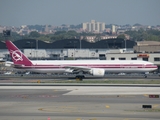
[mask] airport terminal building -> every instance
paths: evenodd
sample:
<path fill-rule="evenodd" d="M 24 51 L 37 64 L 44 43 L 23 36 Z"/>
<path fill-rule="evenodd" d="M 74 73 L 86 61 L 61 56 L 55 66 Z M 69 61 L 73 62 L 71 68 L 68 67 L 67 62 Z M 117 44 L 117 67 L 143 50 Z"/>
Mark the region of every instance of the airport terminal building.
<path fill-rule="evenodd" d="M 133 41 L 121 39 L 112 39 L 102 40 L 95 43 L 91 43 L 84 40 L 75 39 L 71 39 L 56 41 L 52 43 L 49 43 L 38 40 L 32 39 L 24 39 L 22 40 L 14 41 L 13 43 L 20 49 L 21 49 L 24 54 L 31 59 L 46 60 L 50 59 L 55 60 L 62 60 L 91 59 L 112 60 L 117 60 L 115 59 L 124 60 L 142 60 L 151 62 L 159 66 L 160 66 L 160 51 L 159 53 L 160 48 L 160 44 L 152 42 L 151 43 L 153 44 L 145 43 L 137 43 Z M 8 51 L 4 42 L 0 42 L 0 58 L 10 60 L 9 52 Z"/>

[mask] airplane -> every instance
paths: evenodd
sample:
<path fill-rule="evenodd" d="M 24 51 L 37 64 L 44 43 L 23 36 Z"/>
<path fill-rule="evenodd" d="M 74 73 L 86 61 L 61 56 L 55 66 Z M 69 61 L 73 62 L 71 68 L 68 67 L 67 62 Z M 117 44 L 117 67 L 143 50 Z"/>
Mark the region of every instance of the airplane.
<path fill-rule="evenodd" d="M 7 40 L 5 42 L 13 62 L 13 67 L 19 69 L 25 70 L 33 72 L 44 73 L 71 73 L 76 74 L 75 78 L 80 80 L 84 80 L 82 79 L 85 78 L 85 74 L 90 74 L 96 77 L 103 77 L 105 74 L 105 72 L 110 73 L 108 72 L 117 73 L 123 73 L 121 72 L 128 73 L 143 73 L 153 71 L 157 69 L 157 66 L 152 63 L 147 61 L 133 60 L 31 60 L 24 55 L 11 41 Z"/>

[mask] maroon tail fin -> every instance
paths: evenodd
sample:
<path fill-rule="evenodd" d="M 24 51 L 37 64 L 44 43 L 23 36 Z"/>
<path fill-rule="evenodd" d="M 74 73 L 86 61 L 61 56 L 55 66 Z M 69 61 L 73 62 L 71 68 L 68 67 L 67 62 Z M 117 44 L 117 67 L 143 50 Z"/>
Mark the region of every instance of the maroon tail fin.
<path fill-rule="evenodd" d="M 32 62 L 18 49 L 11 41 L 7 40 L 6 43 L 6 45 L 8 49 L 13 62 L 15 63 L 13 64 L 20 65 L 31 66 L 32 64 Z"/>

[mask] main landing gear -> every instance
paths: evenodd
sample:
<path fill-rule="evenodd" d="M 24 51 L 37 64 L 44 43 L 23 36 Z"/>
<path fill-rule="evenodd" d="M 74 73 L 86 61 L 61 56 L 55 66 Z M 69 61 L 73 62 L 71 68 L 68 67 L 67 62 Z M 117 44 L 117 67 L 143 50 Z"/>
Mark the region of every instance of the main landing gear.
<path fill-rule="evenodd" d="M 147 78 L 147 76 L 148 75 L 144 74 L 144 78 Z"/>
<path fill-rule="evenodd" d="M 83 77 L 84 78 L 86 77 L 83 75 L 78 75 L 74 78 L 76 78 L 76 81 L 83 81 Z"/>

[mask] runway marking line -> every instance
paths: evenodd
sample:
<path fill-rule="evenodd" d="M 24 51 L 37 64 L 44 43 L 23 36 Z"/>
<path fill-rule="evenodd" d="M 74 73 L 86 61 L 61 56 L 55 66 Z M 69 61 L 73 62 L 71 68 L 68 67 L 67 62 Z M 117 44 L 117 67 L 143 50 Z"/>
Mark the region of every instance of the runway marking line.
<path fill-rule="evenodd" d="M 153 105 L 153 108 L 157 108 L 159 105 L 160 104 L 157 104 Z"/>
<path fill-rule="evenodd" d="M 57 89 L 53 90 L 55 92 L 58 90 L 55 90 Z"/>
<path fill-rule="evenodd" d="M 89 119 L 90 120 L 98 120 L 95 118 L 91 119 L 93 118 Z"/>
<path fill-rule="evenodd" d="M 122 119 L 125 120 L 129 120 L 129 118 L 124 118 L 126 119 Z"/>
<path fill-rule="evenodd" d="M 149 95 L 147 94 L 145 94 L 142 96 L 149 97 Z"/>
<path fill-rule="evenodd" d="M 28 99 L 29 95 L 16 95 L 14 96 L 11 97 L 21 98 Z"/>
<path fill-rule="evenodd" d="M 46 98 L 57 98 L 59 96 L 53 95 L 47 95 L 43 94 L 45 95 L 39 95 L 39 97 Z"/>
<path fill-rule="evenodd" d="M 83 119 L 78 118 L 75 120 L 81 120 Z"/>
<path fill-rule="evenodd" d="M 116 96 L 118 97 L 131 98 L 136 97 L 132 95 L 118 95 L 120 96 Z"/>
<path fill-rule="evenodd" d="M 51 108 L 47 107 L 49 108 L 41 108 L 37 109 L 40 111 L 51 112 L 59 112 L 72 113 L 79 113 L 92 114 L 104 114 L 107 112 L 103 110 L 104 111 L 95 112 L 89 111 L 85 111 L 85 112 L 80 110 L 80 112 L 77 107 L 75 107 L 69 106 L 71 107 L 63 106 L 60 107 L 56 106 L 52 107 L 54 108 L 49 107 Z"/>
<path fill-rule="evenodd" d="M 106 105 L 106 108 L 110 108 L 110 106 L 108 105 Z"/>
<path fill-rule="evenodd" d="M 38 110 L 42 111 L 51 112 L 59 112 L 63 111 L 63 113 L 65 109 L 66 112 L 73 112 L 76 108 L 77 107 L 67 106 L 53 106 L 53 108 L 50 107 L 46 108 L 39 108 Z M 59 108 L 59 110 L 56 109 Z"/>

